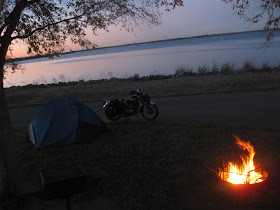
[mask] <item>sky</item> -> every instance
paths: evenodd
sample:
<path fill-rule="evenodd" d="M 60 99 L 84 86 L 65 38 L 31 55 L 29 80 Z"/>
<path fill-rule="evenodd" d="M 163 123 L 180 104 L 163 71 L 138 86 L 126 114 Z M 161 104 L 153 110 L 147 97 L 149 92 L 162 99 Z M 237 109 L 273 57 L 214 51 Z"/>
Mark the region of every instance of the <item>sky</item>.
<path fill-rule="evenodd" d="M 232 5 L 226 4 L 220 0 L 184 0 L 184 7 L 177 7 L 174 11 L 168 12 L 164 12 L 161 19 L 161 24 L 152 26 L 148 28 L 143 27 L 139 28 L 135 28 L 134 32 L 128 32 L 124 30 L 120 30 L 120 27 L 116 26 L 109 27 L 109 32 L 104 31 L 101 30 L 97 32 L 98 36 L 91 35 L 90 29 L 88 32 L 88 38 L 99 47 L 117 46 L 119 45 L 137 43 L 151 41 L 186 37 L 203 35 L 235 32 L 255 30 L 263 29 L 264 25 L 263 23 L 256 24 L 254 25 L 240 18 L 232 9 Z M 15 43 L 13 46 L 13 57 L 22 57 L 27 56 L 24 44 L 20 43 Z M 80 46 L 75 46 L 69 43 L 70 48 L 73 50 L 80 50 Z"/>

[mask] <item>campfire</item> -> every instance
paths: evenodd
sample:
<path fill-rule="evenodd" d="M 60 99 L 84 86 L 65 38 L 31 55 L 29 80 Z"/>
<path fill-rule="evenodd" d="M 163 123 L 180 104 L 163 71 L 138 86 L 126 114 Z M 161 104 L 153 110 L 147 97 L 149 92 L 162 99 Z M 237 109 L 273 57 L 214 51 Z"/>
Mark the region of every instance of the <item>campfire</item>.
<path fill-rule="evenodd" d="M 241 150 L 239 151 L 224 151 L 221 158 L 222 164 L 221 162 L 222 168 L 219 172 L 219 177 L 224 180 L 233 184 L 256 184 L 264 181 L 268 176 L 267 172 L 261 168 L 255 166 L 254 159 L 255 154 L 254 147 L 249 143 L 251 142 L 246 142 L 238 137 L 234 135 L 237 144 Z"/>

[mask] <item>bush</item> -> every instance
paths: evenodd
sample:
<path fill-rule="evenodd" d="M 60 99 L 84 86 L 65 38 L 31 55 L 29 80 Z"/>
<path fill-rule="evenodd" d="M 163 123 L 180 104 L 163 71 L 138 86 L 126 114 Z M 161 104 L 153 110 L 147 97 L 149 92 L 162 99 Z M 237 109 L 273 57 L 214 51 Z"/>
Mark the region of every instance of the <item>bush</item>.
<path fill-rule="evenodd" d="M 132 80 L 135 81 L 139 81 L 140 77 L 140 75 L 136 73 L 132 76 Z"/>
<path fill-rule="evenodd" d="M 248 61 L 245 61 L 241 69 L 241 72 L 244 73 L 255 72 L 256 70 L 256 68 L 253 64 L 253 63 L 247 60 Z"/>
<path fill-rule="evenodd" d="M 269 67 L 269 62 L 264 62 L 262 65 L 261 69 L 259 70 L 262 72 L 271 72 L 272 70 L 270 66 Z"/>
<path fill-rule="evenodd" d="M 275 72 L 280 72 L 280 65 L 276 66 L 273 68 L 274 73 Z M 270 67 L 270 69 L 271 69 L 271 68 Z"/>
<path fill-rule="evenodd" d="M 175 72 L 174 76 L 177 77 L 185 77 L 194 75 L 192 67 L 188 66 L 188 67 L 183 66 L 179 66 L 175 71 Z"/>
<path fill-rule="evenodd" d="M 209 68 L 205 65 L 201 66 L 200 67 L 199 65 L 198 70 L 199 75 L 208 75 L 210 73 Z"/>
<path fill-rule="evenodd" d="M 213 64 L 211 71 L 211 74 L 214 75 L 218 75 L 219 73 L 219 69 L 217 65 L 218 64 Z"/>
<path fill-rule="evenodd" d="M 235 72 L 234 64 L 233 64 L 229 62 L 228 62 L 224 64 L 223 64 L 221 68 L 221 74 L 225 75 L 232 74 Z"/>

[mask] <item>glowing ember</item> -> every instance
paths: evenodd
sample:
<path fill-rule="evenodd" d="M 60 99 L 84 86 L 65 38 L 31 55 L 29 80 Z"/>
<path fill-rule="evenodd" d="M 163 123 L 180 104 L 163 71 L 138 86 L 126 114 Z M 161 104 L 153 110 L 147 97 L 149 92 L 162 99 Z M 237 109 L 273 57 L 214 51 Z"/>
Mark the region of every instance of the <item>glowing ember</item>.
<path fill-rule="evenodd" d="M 241 164 L 234 163 L 232 162 L 228 162 L 227 166 L 223 170 L 220 170 L 219 175 L 222 179 L 228 182 L 235 184 L 254 184 L 259 183 L 263 181 L 267 178 L 267 173 L 258 168 L 256 169 L 255 165 L 254 164 L 254 158 L 255 154 L 254 147 L 248 142 L 243 141 L 239 138 L 236 136 L 233 137 L 236 139 L 236 143 L 243 151 L 247 150 L 249 154 L 247 155 L 240 155 L 241 160 L 242 160 Z"/>

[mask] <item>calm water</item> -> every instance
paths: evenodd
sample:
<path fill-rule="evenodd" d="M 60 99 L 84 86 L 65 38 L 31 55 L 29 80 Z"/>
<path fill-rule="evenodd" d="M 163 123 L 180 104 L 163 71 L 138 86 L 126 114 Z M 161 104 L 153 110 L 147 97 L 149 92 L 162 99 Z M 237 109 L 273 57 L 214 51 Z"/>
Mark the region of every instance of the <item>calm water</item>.
<path fill-rule="evenodd" d="M 173 74 L 178 66 L 190 66 L 196 71 L 199 66 L 206 65 L 210 68 L 214 63 L 220 65 L 229 62 L 233 63 L 236 67 L 240 67 L 247 59 L 252 62 L 257 66 L 261 66 L 264 62 L 268 62 L 271 66 L 280 64 L 280 32 L 273 41 L 265 44 L 265 33 L 261 32 L 245 34 L 218 36 L 168 41 L 107 48 L 93 50 L 68 54 L 52 60 L 42 58 L 21 62 L 21 64 L 24 69 L 23 73 L 20 71 L 14 74 L 8 73 L 4 82 L 5 87 L 32 84 L 42 84 L 69 81 L 100 79 L 115 77 L 119 77 L 123 78 L 131 76 L 137 73 L 143 76 L 153 74 Z"/>

